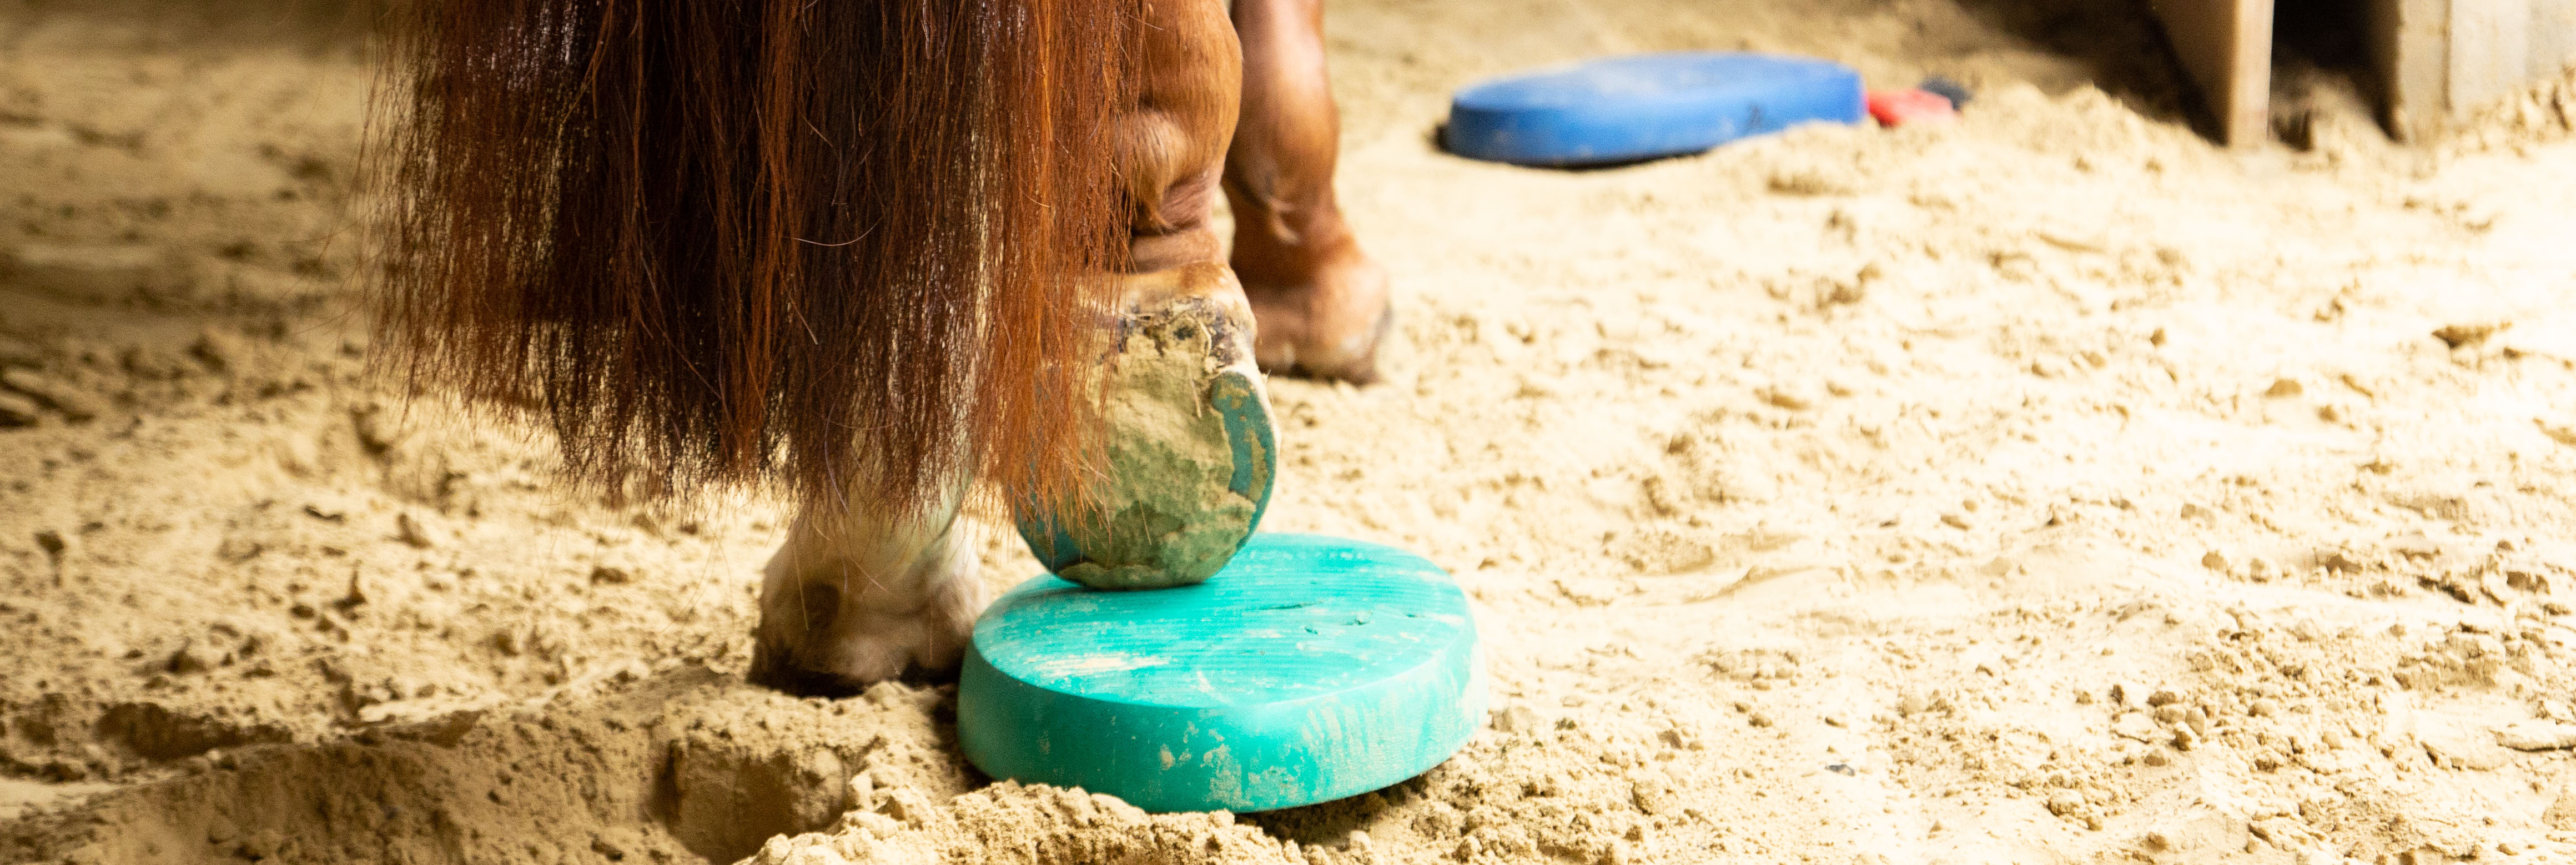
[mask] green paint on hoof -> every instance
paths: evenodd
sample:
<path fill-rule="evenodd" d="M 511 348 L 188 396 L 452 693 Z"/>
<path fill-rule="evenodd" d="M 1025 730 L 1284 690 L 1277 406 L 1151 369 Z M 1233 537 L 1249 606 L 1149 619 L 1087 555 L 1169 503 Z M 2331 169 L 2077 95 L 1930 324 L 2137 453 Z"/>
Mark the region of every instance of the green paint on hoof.
<path fill-rule="evenodd" d="M 1101 589 L 1145 589 L 1197 584 L 1217 574 L 1255 530 L 1269 498 L 1275 474 L 1276 446 L 1265 387 L 1251 360 L 1248 336 L 1217 306 L 1201 298 L 1183 298 L 1163 310 L 1130 318 L 1122 329 L 1120 349 L 1105 377 L 1109 471 L 1096 514 L 1069 518 L 1023 512 L 1017 527 L 1041 563 L 1065 580 Z"/>

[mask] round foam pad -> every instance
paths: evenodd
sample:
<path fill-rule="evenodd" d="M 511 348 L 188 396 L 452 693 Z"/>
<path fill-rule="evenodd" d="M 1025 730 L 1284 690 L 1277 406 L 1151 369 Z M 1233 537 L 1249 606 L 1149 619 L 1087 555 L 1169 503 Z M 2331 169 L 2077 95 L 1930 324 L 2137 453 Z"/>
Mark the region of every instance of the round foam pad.
<path fill-rule="evenodd" d="M 1210 581 L 1186 587 L 1104 592 L 1043 575 L 1005 594 L 977 622 L 959 686 L 958 732 L 965 756 L 990 776 L 1112 794 L 1148 811 L 1267 810 L 1317 803 L 1380 789 L 1429 770 L 1460 748 L 1485 719 L 1485 676 L 1477 633 L 1462 592 L 1440 569 L 1418 556 L 1381 545 L 1313 535 L 1258 534 Z"/>
<path fill-rule="evenodd" d="M 1486 81 L 1456 92 L 1443 140 L 1449 151 L 1472 158 L 1534 166 L 1573 166 L 1617 163 L 1700 152 L 1735 139 L 1777 131 L 1808 122 L 1859 123 L 1865 115 L 1860 75 L 1839 64 L 1815 59 L 1748 53 L 1680 52 L 1611 58 Z"/>

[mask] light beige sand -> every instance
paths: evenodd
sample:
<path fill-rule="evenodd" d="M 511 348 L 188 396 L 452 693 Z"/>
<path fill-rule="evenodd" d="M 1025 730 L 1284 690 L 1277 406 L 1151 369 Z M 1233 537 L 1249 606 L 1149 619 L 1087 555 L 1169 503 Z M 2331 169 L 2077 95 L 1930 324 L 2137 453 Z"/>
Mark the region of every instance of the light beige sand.
<path fill-rule="evenodd" d="M 361 377 L 345 201 L 368 77 L 325 3 L 0 4 L 1 417 L 35 415 L 0 445 L 0 860 L 99 862 L 826 861 L 1971 863 L 2576 861 L 2569 618 L 2576 435 L 2575 80 L 2546 84 L 2443 147 L 2391 150 L 2334 88 L 2312 93 L 2314 150 L 2222 154 L 2178 124 L 2170 73 L 2127 4 L 1737 0 L 1340 0 L 1329 24 L 1346 125 L 1343 190 L 1362 235 L 1397 277 L 1402 318 L 1383 387 L 1275 384 L 1285 459 L 1269 528 L 1343 533 L 1423 551 L 1469 586 L 1492 644 L 1497 724 L 1444 767 L 1382 793 L 1286 813 L 1147 817 L 1086 795 L 989 784 L 956 757 L 947 691 L 886 685 L 852 701 L 798 700 L 743 686 L 756 569 L 782 534 L 778 508 L 753 498 L 687 516 L 571 499 L 549 483 L 545 442 L 399 403 Z M 1428 147 L 1450 87 L 1511 68 L 1614 51 L 1707 46 L 1812 51 L 1855 63 L 1879 86 L 1941 71 L 1981 90 L 1961 125 L 1937 130 L 1816 129 L 1669 162 L 1573 174 L 1467 163 Z M 996 584 L 1034 569 L 1002 529 L 985 549 Z"/>

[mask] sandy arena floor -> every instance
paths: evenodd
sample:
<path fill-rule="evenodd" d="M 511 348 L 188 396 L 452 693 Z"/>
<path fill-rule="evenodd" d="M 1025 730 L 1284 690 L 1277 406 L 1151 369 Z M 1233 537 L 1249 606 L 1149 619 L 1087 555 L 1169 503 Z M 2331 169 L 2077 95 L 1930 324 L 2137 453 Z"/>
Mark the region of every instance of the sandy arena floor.
<path fill-rule="evenodd" d="M 570 498 L 548 482 L 549 445 L 523 431 L 467 428 L 433 404 L 406 408 L 363 375 L 350 189 L 370 79 L 349 14 L 322 0 L 0 0 L 0 367 L 0 699 L 0 860 L 91 863 L 769 861 L 1863 863 L 2575 861 L 2576 481 L 2576 76 L 2542 85 L 2449 141 L 2405 149 L 2387 144 L 2336 75 L 2285 66 L 2283 101 L 2309 107 L 2308 147 L 2218 152 L 2187 128 L 2171 71 L 2132 3 L 1992 0 L 1334 0 L 1329 29 L 1346 124 L 1343 191 L 1365 242 L 1398 276 L 1402 319 L 1384 386 L 1276 385 L 1287 469 L 1268 527 L 1341 533 L 1421 550 L 1469 586 L 1493 649 L 1495 724 L 1445 766 L 1382 793 L 1283 813 L 1146 817 L 1110 799 L 989 782 L 956 755 L 950 691 L 885 685 L 851 701 L 800 700 L 744 686 L 756 569 L 782 534 L 776 505 L 754 497 L 683 515 Z M 1950 129 L 1820 129 L 1619 170 L 1548 173 L 1460 161 L 1429 146 L 1449 89 L 1489 73 L 1599 53 L 1685 47 L 1797 50 L 1852 62 L 1878 87 L 1944 73 L 1980 92 Z M 997 584 L 1036 568 L 996 531 L 985 556 Z"/>

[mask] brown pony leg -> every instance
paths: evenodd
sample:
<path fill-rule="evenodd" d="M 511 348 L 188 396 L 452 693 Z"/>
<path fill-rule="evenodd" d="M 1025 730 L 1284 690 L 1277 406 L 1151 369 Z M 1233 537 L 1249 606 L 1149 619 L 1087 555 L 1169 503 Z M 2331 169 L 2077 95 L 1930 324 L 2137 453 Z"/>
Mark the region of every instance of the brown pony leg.
<path fill-rule="evenodd" d="M 1241 116 L 1224 169 L 1224 187 L 1236 222 L 1233 261 L 1259 322 L 1258 356 L 1264 369 L 1364 384 L 1376 380 L 1376 350 L 1389 324 L 1387 276 L 1361 251 L 1339 212 L 1332 184 L 1337 154 L 1338 116 L 1328 88 L 1323 44 L 1321 0 L 1233 0 L 1233 21 L 1244 53 Z"/>
<path fill-rule="evenodd" d="M 1110 468 L 1088 493 L 1098 512 L 1066 520 L 1030 513 L 1058 527 L 1073 549 L 1058 552 L 1041 539 L 1042 554 L 1069 580 L 1100 588 L 1153 588 L 1196 583 L 1215 574 L 1250 533 L 1269 479 L 1269 457 L 1255 448 L 1252 466 L 1236 465 L 1246 455 L 1229 440 L 1228 406 L 1244 409 L 1238 398 L 1266 405 L 1266 387 L 1255 359 L 1254 314 L 1210 224 L 1225 152 L 1237 118 L 1241 59 L 1223 0 L 1164 0 L 1149 4 L 1127 47 L 1135 62 L 1134 99 L 1118 112 L 1113 174 L 1117 176 L 1129 234 L 1109 337 L 1097 368 Z M 1251 468 L 1255 494 L 1235 488 L 1243 469 Z"/>
<path fill-rule="evenodd" d="M 1134 36 L 1139 78 L 1135 103 L 1120 116 L 1116 169 L 1130 212 L 1129 272 L 1140 274 L 1169 270 L 1194 263 L 1221 261 L 1221 245 L 1209 223 L 1231 137 L 1236 133 L 1242 87 L 1243 58 L 1222 0 L 1168 0 L 1151 4 Z"/>
<path fill-rule="evenodd" d="M 1111 341 L 1100 346 L 1110 418 L 1108 489 L 1085 492 L 1113 512 L 1123 504 L 1121 487 L 1155 479 L 1123 477 L 1122 443 L 1147 451 L 1172 451 L 1172 441 L 1151 440 L 1188 432 L 1125 424 L 1124 415 L 1204 416 L 1203 405 L 1139 405 L 1205 398 L 1195 387 L 1172 389 L 1155 379 L 1176 361 L 1192 380 L 1237 366 L 1251 372 L 1253 313 L 1209 223 L 1241 92 L 1241 58 L 1223 0 L 1163 0 L 1150 5 L 1127 45 L 1136 73 L 1115 116 L 1112 163 L 1128 231 L 1114 321 L 1094 322 Z M 805 693 L 845 691 L 914 671 L 941 673 L 955 668 L 983 604 L 972 543 L 952 501 L 917 520 L 905 519 L 867 501 L 852 501 L 846 510 L 811 508 L 768 567 L 755 654 L 755 679 Z M 1109 576 L 1098 583 L 1131 587 L 1194 581 L 1207 575 L 1166 567 L 1145 542 L 1137 577 Z M 1205 511 L 1168 514 L 1192 526 L 1155 533 L 1173 537 L 1197 530 L 1220 537 L 1239 514 Z M 1201 572 L 1223 563 L 1221 558 L 1197 563 Z"/>

